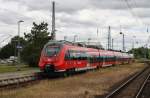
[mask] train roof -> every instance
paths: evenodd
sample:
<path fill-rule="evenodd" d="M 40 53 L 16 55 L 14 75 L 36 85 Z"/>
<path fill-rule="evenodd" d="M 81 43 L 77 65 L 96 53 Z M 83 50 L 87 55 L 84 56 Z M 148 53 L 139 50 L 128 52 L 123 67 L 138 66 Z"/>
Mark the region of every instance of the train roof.
<path fill-rule="evenodd" d="M 94 52 L 98 52 L 98 48 L 96 47 L 97 48 L 89 47 L 88 47 L 84 44 L 75 43 L 64 40 L 51 40 L 45 45 L 68 45 L 72 47 L 69 47 L 76 50 L 77 49 L 81 50 L 80 49 L 86 50 L 90 52 L 91 50 L 94 54 Z M 133 57 L 133 54 L 128 54 L 130 53 L 115 50 L 109 50 L 99 49 L 99 53 L 100 51 L 102 55 L 114 55 L 128 57 Z"/>
<path fill-rule="evenodd" d="M 62 40 L 56 41 L 58 40 L 51 40 L 45 45 L 57 45 L 61 44 L 59 45 L 64 44 L 73 45 L 73 43 L 68 41 Z"/>
<path fill-rule="evenodd" d="M 64 40 L 51 40 L 45 45 L 63 45 L 63 44 L 76 46 L 89 48 L 100 49 L 105 49 L 100 45 L 88 45 L 83 42 L 77 42 L 73 43 L 75 42 L 71 42 Z"/>

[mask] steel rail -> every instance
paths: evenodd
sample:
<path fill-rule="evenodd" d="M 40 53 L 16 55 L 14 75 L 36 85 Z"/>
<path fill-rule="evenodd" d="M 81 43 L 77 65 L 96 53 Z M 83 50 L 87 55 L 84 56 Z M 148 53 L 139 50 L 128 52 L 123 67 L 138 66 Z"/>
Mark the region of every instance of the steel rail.
<path fill-rule="evenodd" d="M 149 74 L 145 80 L 141 87 L 136 95 L 136 97 L 134 98 L 139 98 L 139 97 L 142 93 L 143 90 L 146 85 L 146 84 L 148 81 L 150 77 L 150 72 Z"/>
<path fill-rule="evenodd" d="M 122 84 L 117 88 L 106 96 L 105 98 L 111 98 L 120 91 L 126 86 L 129 84 L 135 79 L 139 76 L 146 70 L 150 67 L 145 67 L 143 70 L 134 75 L 129 79 Z"/>

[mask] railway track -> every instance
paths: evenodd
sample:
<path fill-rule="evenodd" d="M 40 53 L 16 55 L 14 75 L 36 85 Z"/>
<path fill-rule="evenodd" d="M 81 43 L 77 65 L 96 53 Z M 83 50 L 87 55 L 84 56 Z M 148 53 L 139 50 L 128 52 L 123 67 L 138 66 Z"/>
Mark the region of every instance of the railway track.
<path fill-rule="evenodd" d="M 65 78 L 66 76 L 66 74 L 62 73 L 56 73 L 46 74 L 42 72 L 33 72 L 35 73 L 30 73 L 24 74 L 20 75 L 22 74 L 15 75 L 17 74 L 12 75 L 14 74 L 6 76 L 1 75 L 3 76 L 0 77 L 0 90 L 3 89 L 10 88 L 21 87 L 22 85 L 26 86 L 28 84 L 32 84 L 36 82 L 39 82 L 40 80 L 47 79 L 52 79 L 61 78 Z M 70 73 L 70 75 L 74 75 L 81 74 L 81 72 L 79 73 Z"/>
<path fill-rule="evenodd" d="M 150 79 L 150 67 L 148 66 L 145 68 L 140 72 L 134 75 L 129 79 L 123 83 L 117 88 L 112 91 L 112 92 L 105 96 L 105 98 L 150 98 L 150 97 L 141 97 L 143 93 L 143 88 L 144 90 L 147 86 L 144 85 L 149 85 L 149 86 L 150 87 L 150 82 L 149 83 Z M 149 87 L 149 90 L 150 90 L 150 88 Z M 148 82 L 149 84 L 147 84 Z"/>
<path fill-rule="evenodd" d="M 138 92 L 136 96 L 136 98 L 150 98 L 150 92 L 149 94 L 150 90 L 150 73 L 145 80 L 143 84 Z"/>
<path fill-rule="evenodd" d="M 64 78 L 66 77 L 66 74 L 64 73 L 55 73 L 47 74 L 43 72 L 33 72 L 35 73 L 31 73 L 21 74 L 22 73 L 18 74 L 13 74 L 9 75 L 11 74 L 4 76 L 6 75 L 1 75 L 0 78 L 0 90 L 2 89 L 11 88 L 22 87 L 22 85 L 25 86 L 29 84 L 34 84 L 36 81 L 36 83 L 40 81 L 40 80 L 49 79 Z M 80 72 L 76 73 L 70 73 L 68 74 L 72 76 L 73 75 L 81 74 L 84 72 Z"/>
<path fill-rule="evenodd" d="M 12 87 L 14 87 L 27 83 L 38 80 L 42 79 L 43 77 L 42 78 L 43 73 L 42 72 L 38 72 L 34 73 L 30 74 L 32 73 L 28 74 L 26 74 L 18 76 L 14 76 L 14 78 L 12 74 L 12 77 L 7 77 L 9 78 L 5 77 L 7 78 L 1 78 L 0 81 L 0 89 Z"/>

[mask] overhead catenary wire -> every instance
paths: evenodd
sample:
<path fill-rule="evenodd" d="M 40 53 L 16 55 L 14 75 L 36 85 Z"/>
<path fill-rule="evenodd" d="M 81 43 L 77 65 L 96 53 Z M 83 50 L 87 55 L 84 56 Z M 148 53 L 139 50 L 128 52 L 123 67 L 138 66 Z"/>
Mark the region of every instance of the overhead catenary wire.
<path fill-rule="evenodd" d="M 141 19 L 140 19 L 135 11 L 133 11 L 133 6 L 132 8 L 131 4 L 129 4 L 128 0 L 124 0 L 125 4 L 126 2 L 127 7 L 131 14 L 133 18 L 134 17 L 136 22 L 137 22 L 141 25 L 145 25 Z M 136 7 L 137 7 L 136 3 L 135 6 Z"/>
<path fill-rule="evenodd" d="M 0 44 L 4 42 L 4 41 L 10 39 L 8 38 L 12 37 L 12 35 L 9 35 L 9 36 L 1 41 L 0 40 Z"/>
<path fill-rule="evenodd" d="M 141 25 L 144 25 L 145 26 L 147 31 L 149 30 L 147 30 L 148 28 L 148 24 L 147 24 L 139 17 L 138 12 L 137 14 L 134 10 L 133 12 L 133 8 L 138 8 L 138 6 L 135 0 L 129 0 L 132 1 L 132 5 L 130 4 L 129 4 L 128 0 L 124 0 L 128 8 L 128 9 L 133 17 L 135 18 L 136 22 L 137 22 Z"/>
<path fill-rule="evenodd" d="M 137 14 L 134 10 L 133 12 L 133 8 L 139 8 L 135 0 L 129 0 L 131 1 L 130 4 L 128 0 L 123 0 L 126 4 L 127 7 L 131 14 L 133 18 L 135 18 L 136 23 L 140 23 L 138 24 L 141 25 L 146 28 L 146 32 L 148 33 L 149 32 L 148 27 L 148 25 L 139 17 L 138 12 Z M 147 42 L 146 40 L 146 45 L 145 45 L 146 47 L 149 41 L 150 37 L 149 35 Z M 132 4 L 131 5 L 131 3 L 132 3 Z"/>
<path fill-rule="evenodd" d="M 146 32 L 149 33 L 148 25 L 143 22 L 141 18 L 141 20 L 142 24 L 146 26 Z M 149 46 L 148 45 L 150 41 L 150 36 L 148 36 L 148 38 L 146 42 L 145 46 Z M 135 0 L 130 0 L 134 3 L 134 7 L 138 8 L 138 6 Z M 137 13 L 136 15 L 138 15 Z"/>
<path fill-rule="evenodd" d="M 146 26 L 146 30 L 148 34 L 148 24 L 146 24 L 141 18 L 142 23 Z M 131 0 L 136 8 L 138 8 L 138 6 L 135 0 Z M 138 15 L 138 14 L 137 12 L 136 15 Z M 139 17 L 140 16 L 138 16 L 138 17 Z"/>

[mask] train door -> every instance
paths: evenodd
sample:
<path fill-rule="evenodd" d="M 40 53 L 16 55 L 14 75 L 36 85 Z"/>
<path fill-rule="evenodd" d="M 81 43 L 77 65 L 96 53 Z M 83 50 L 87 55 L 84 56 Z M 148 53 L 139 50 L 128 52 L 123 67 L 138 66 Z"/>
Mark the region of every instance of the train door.
<path fill-rule="evenodd" d="M 115 55 L 114 57 L 115 65 L 117 65 L 117 56 Z"/>
<path fill-rule="evenodd" d="M 70 55 L 70 51 L 68 49 L 65 54 L 65 60 L 64 64 L 65 62 L 64 66 L 66 69 L 70 67 L 72 64 L 72 59 Z"/>
<path fill-rule="evenodd" d="M 102 56 L 102 67 L 104 67 L 106 63 L 105 60 L 105 56 Z"/>
<path fill-rule="evenodd" d="M 103 57 L 99 51 L 98 60 L 98 64 L 99 62 L 98 67 L 102 67 L 103 63 Z"/>
<path fill-rule="evenodd" d="M 80 68 L 85 68 L 86 64 L 86 56 L 84 51 L 76 51 L 76 58 L 77 58 L 75 62 L 76 62 L 76 66 Z"/>
<path fill-rule="evenodd" d="M 77 59 L 76 52 L 73 50 L 68 50 L 65 55 L 65 68 L 68 69 L 76 68 L 77 66 Z"/>
<path fill-rule="evenodd" d="M 91 65 L 91 58 L 92 58 L 90 54 L 87 54 L 87 66 L 85 67 L 89 68 Z"/>

